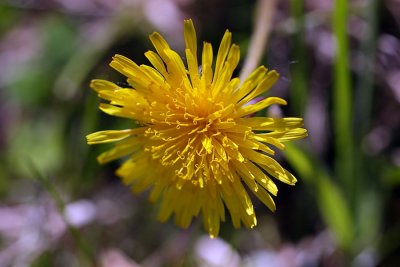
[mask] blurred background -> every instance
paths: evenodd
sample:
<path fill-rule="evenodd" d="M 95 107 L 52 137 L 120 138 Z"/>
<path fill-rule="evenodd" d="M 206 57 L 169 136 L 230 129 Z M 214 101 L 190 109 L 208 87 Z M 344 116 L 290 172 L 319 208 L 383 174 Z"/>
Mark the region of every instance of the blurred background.
<path fill-rule="evenodd" d="M 156 221 L 157 207 L 147 202 L 146 195 L 133 196 L 114 174 L 119 162 L 100 166 L 96 161 L 96 155 L 107 149 L 107 145 L 88 147 L 84 136 L 97 130 L 126 128 L 129 122 L 99 113 L 97 106 L 99 101 L 88 85 L 91 79 L 100 78 L 122 83 L 125 79 L 107 65 L 115 53 L 126 55 L 139 64 L 148 64 L 143 54 L 152 47 L 147 35 L 154 31 L 160 32 L 174 49 L 182 54 L 184 48 L 183 33 L 183 18 L 193 18 L 199 41 L 207 40 L 217 47 L 226 28 L 232 30 L 234 42 L 240 45 L 242 60 L 246 57 L 259 3 L 255 1 L 232 0 L 0 0 L 0 267 L 41 266 L 110 266 L 117 267 L 150 266 L 400 266 L 400 0 L 294 0 L 278 1 L 273 11 L 272 28 L 261 64 L 278 71 L 282 77 L 269 94 L 287 98 L 290 105 L 281 110 L 267 110 L 287 116 L 304 117 L 309 136 L 306 140 L 290 144 L 278 160 L 300 180 L 294 188 L 280 183 L 276 212 L 272 213 L 254 199 L 259 226 L 252 230 L 232 228 L 230 220 L 222 225 L 220 237 L 212 240 L 203 231 L 200 220 L 196 220 L 188 230 L 181 230 L 170 222 L 162 225 Z"/>

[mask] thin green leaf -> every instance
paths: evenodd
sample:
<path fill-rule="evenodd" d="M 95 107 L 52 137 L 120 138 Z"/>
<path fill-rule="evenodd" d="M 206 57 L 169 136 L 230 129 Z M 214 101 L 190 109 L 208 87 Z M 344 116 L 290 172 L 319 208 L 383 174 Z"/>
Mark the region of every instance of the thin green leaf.
<path fill-rule="evenodd" d="M 291 73 L 290 104 L 292 108 L 294 113 L 298 116 L 303 115 L 307 99 L 308 92 L 307 71 L 308 73 L 307 61 L 304 37 L 304 2 L 296 0 L 291 0 L 291 12 L 292 16 L 295 20 L 296 30 L 293 35 L 291 44 L 293 44 L 292 49 L 292 57 L 295 62 L 290 67 Z"/>
<path fill-rule="evenodd" d="M 348 0 L 335 0 L 335 4 L 333 18 L 333 29 L 336 41 L 336 53 L 334 69 L 333 111 L 335 136 L 334 137 L 336 152 L 335 173 L 343 185 L 348 196 L 354 196 L 355 182 L 353 175 L 353 140 L 352 117 L 352 109 L 351 105 L 352 101 L 348 55 L 349 55 L 347 28 Z"/>
<path fill-rule="evenodd" d="M 325 221 L 328 226 L 334 233 L 338 243 L 341 247 L 347 250 L 351 249 L 353 238 L 354 230 L 352 218 L 350 208 L 343 195 L 339 188 L 333 183 L 329 177 L 320 174 L 318 178 L 317 189 L 318 194 L 317 196 L 320 209 Z"/>
<path fill-rule="evenodd" d="M 287 149 L 285 154 L 289 162 L 294 168 L 299 175 L 299 181 L 304 180 L 315 189 L 318 206 L 323 218 L 329 229 L 333 232 L 340 247 L 346 250 L 351 250 L 352 241 L 354 234 L 355 223 L 354 223 L 349 203 L 338 186 L 334 184 L 331 178 L 326 174 L 325 170 L 321 167 L 321 163 L 303 150 L 300 147 L 293 144 L 288 144 Z"/>

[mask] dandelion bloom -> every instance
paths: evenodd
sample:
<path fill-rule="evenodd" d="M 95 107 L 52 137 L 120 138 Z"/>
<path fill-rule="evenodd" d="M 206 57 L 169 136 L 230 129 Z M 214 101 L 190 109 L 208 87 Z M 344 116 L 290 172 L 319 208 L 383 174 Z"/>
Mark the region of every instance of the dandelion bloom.
<path fill-rule="evenodd" d="M 257 223 L 252 201 L 248 195 L 249 190 L 273 212 L 276 208 L 271 195 L 277 196 L 278 189 L 271 177 L 293 186 L 297 179 L 270 156 L 274 155 L 273 147 L 284 149 L 283 142 L 302 138 L 307 135 L 302 118 L 278 118 L 249 116 L 273 104 L 286 105 L 286 101 L 277 97 L 267 97 L 259 101 L 251 101 L 264 93 L 275 83 L 279 76 L 277 72 L 268 70 L 263 66 L 258 68 L 242 82 L 232 76 L 240 57 L 239 47 L 231 42 L 232 37 L 230 32 L 226 31 L 222 39 L 213 68 L 213 51 L 210 43 L 204 42 L 200 68 L 197 56 L 197 42 L 195 29 L 191 20 L 185 20 L 184 27 L 186 66 L 179 55 L 173 50 L 157 31 L 149 36 L 157 52 L 149 51 L 144 54 L 153 66 L 136 64 L 126 57 L 119 55 L 114 56 L 110 66 L 126 76 L 130 88 L 124 88 L 105 80 L 92 80 L 91 86 L 106 103 L 101 103 L 100 108 L 104 113 L 129 119 L 137 123 L 139 127 L 123 130 L 109 130 L 97 132 L 86 136 L 89 144 L 116 142 L 115 147 L 97 157 L 100 163 L 104 163 L 127 156 L 117 173 L 125 184 L 131 187 L 133 192 L 138 193 L 148 189 L 150 201 L 160 201 L 159 216 L 160 221 L 166 221 L 174 214 L 175 223 L 184 228 L 189 226 L 193 218 L 201 213 L 204 226 L 212 237 L 218 235 L 221 221 L 225 221 L 225 206 L 229 212 L 234 227 L 240 227 L 242 222 L 247 228 L 253 228 Z"/>

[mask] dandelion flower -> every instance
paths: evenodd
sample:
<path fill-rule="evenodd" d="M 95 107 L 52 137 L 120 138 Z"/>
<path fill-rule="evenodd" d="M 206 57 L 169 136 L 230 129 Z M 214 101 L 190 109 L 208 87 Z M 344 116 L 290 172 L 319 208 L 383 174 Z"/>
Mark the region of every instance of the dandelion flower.
<path fill-rule="evenodd" d="M 258 68 L 242 82 L 232 76 L 240 57 L 239 47 L 231 42 L 232 36 L 228 29 L 224 34 L 214 62 L 212 44 L 204 42 L 200 64 L 197 58 L 197 41 L 195 29 L 191 20 L 184 20 L 184 31 L 186 64 L 157 31 L 149 36 L 156 50 L 144 53 L 152 66 L 140 65 L 121 55 L 115 55 L 110 66 L 127 77 L 128 89 L 105 80 L 92 80 L 91 86 L 105 102 L 100 104 L 100 109 L 108 114 L 129 119 L 137 123 L 139 127 L 123 130 L 107 130 L 87 135 L 88 144 L 116 142 L 115 147 L 97 157 L 101 164 L 124 157 L 125 161 L 116 173 L 136 193 L 148 190 L 150 201 L 159 201 L 159 219 L 166 222 L 173 214 L 175 223 L 184 228 L 189 226 L 193 218 L 201 214 L 204 226 L 212 238 L 218 234 L 221 221 L 225 221 L 225 209 L 229 212 L 234 227 L 239 228 L 242 224 L 251 229 L 258 223 L 249 193 L 253 194 L 272 211 L 276 209 L 272 196 L 277 196 L 278 189 L 272 178 L 293 186 L 297 179 L 270 156 L 274 155 L 273 148 L 284 149 L 283 142 L 302 138 L 307 135 L 302 118 L 278 118 L 249 116 L 273 104 L 286 105 L 286 101 L 277 97 L 268 97 L 254 102 L 277 81 L 279 74 L 275 71 L 269 71 L 263 66 Z"/>

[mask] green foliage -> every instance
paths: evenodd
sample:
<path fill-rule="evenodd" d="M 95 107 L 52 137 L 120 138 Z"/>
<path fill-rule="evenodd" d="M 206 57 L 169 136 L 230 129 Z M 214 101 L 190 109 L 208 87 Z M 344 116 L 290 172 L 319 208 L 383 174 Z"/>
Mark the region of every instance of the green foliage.
<path fill-rule="evenodd" d="M 338 243 L 345 249 L 351 249 L 352 244 L 354 244 L 354 224 L 349 203 L 342 191 L 340 187 L 337 186 L 325 172 L 325 170 L 319 165 L 320 163 L 298 146 L 293 145 L 289 145 L 286 151 L 287 157 L 290 163 L 294 166 L 300 177 L 304 178 L 307 183 L 316 191 L 316 200 L 321 213 L 326 223 L 334 233 Z"/>
<path fill-rule="evenodd" d="M 352 216 L 348 202 L 345 197 L 340 190 L 328 177 L 324 176 L 318 177 L 319 181 L 317 183 L 317 193 L 318 191 L 317 199 L 323 216 L 330 229 L 335 233 L 335 236 L 340 246 L 345 249 L 351 249 L 351 247 L 354 243 L 354 224 L 352 220 Z"/>
<path fill-rule="evenodd" d="M 60 66 L 64 64 L 73 51 L 76 44 L 76 36 L 64 17 L 54 15 L 50 15 L 44 18 L 32 34 L 37 34 L 35 41 L 40 48 L 35 52 L 35 56 L 26 64 L 19 66 L 14 75 L 15 79 L 8 88 L 9 93 L 15 97 L 17 101 L 22 103 L 20 104 L 39 106 L 45 104 L 51 103 L 51 99 L 54 82 L 61 70 Z"/>
<path fill-rule="evenodd" d="M 48 173 L 53 173 L 59 169 L 62 166 L 64 146 L 62 131 L 62 118 L 59 118 L 60 114 L 46 114 L 46 115 L 35 120 L 29 118 L 24 124 L 16 125 L 11 134 L 12 137 L 9 144 L 10 148 L 10 152 L 8 155 L 8 164 L 15 174 L 19 176 L 30 177 L 32 171 L 26 162 L 33 161 L 35 165 L 41 172 Z"/>
<path fill-rule="evenodd" d="M 291 77 L 292 81 L 290 91 L 290 101 L 293 112 L 297 116 L 303 116 L 306 105 L 307 98 L 308 92 L 308 63 L 306 54 L 306 50 L 304 36 L 305 32 L 304 9 L 304 2 L 296 0 L 291 0 L 291 14 L 295 22 L 296 31 L 293 35 L 291 42 L 292 46 L 291 49 L 293 58 L 295 61 L 291 66 Z"/>
<path fill-rule="evenodd" d="M 45 251 L 45 252 L 35 259 L 31 266 L 32 267 L 52 267 L 54 263 L 54 251 L 53 253 L 50 251 Z"/>
<path fill-rule="evenodd" d="M 19 23 L 18 22 L 22 15 L 22 12 L 20 12 L 14 9 L 10 8 L 6 6 L 0 6 L 0 36 L 1 36 L 8 31 L 8 29 L 17 23 Z"/>
<path fill-rule="evenodd" d="M 349 253 L 350 258 L 369 245 L 377 249 L 380 245 L 379 240 L 382 228 L 383 200 L 384 191 L 381 186 L 377 186 L 382 178 L 389 182 L 397 183 L 399 175 L 398 168 L 371 156 L 366 155 L 362 148 L 361 142 L 368 130 L 370 120 L 369 115 L 372 104 L 373 76 L 371 67 L 373 63 L 375 40 L 376 23 L 377 1 L 370 1 L 365 9 L 365 15 L 369 22 L 367 33 L 363 44 L 368 62 L 362 72 L 358 73 L 359 84 L 363 84 L 358 93 L 359 97 L 353 98 L 353 88 L 356 82 L 351 79 L 351 71 L 349 67 L 350 57 L 348 39 L 348 20 L 349 14 L 348 1 L 342 0 L 335 0 L 332 24 L 336 47 L 333 81 L 332 103 L 334 156 L 334 168 L 330 171 L 322 160 L 302 146 L 289 145 L 286 153 L 287 159 L 307 184 L 315 190 L 315 197 L 322 216 L 329 229 L 333 232 L 341 248 Z M 298 69 L 294 69 L 293 83 L 299 82 L 300 87 L 304 84 L 305 71 L 304 65 Z M 299 17 L 300 4 L 296 1 L 292 1 L 292 6 L 295 16 Z M 298 89 L 294 88 L 292 102 L 299 99 L 295 95 Z M 353 102 L 356 108 L 356 118 L 353 110 Z M 358 123 L 353 126 L 354 120 Z M 299 51 L 299 46 L 294 51 Z"/>

